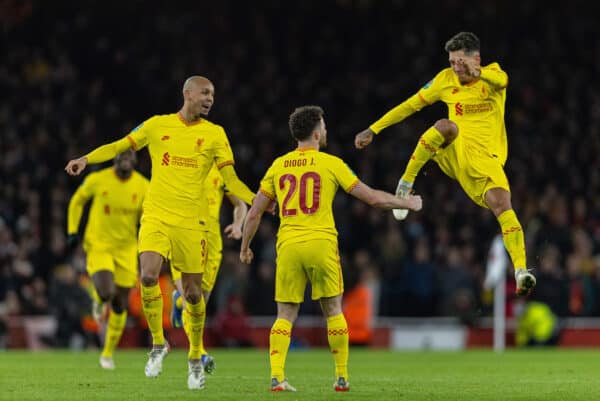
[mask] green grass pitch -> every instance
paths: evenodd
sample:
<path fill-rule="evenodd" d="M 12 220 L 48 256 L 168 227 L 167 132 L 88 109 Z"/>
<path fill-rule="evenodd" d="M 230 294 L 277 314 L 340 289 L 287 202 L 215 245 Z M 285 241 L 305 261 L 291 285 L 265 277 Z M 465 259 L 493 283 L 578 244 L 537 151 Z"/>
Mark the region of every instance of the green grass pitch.
<path fill-rule="evenodd" d="M 299 389 L 297 393 L 269 393 L 268 350 L 237 350 L 215 349 L 212 353 L 217 363 L 216 374 L 207 377 L 206 388 L 200 391 L 191 391 L 186 388 L 187 370 L 186 355 L 182 350 L 173 351 L 164 362 L 162 374 L 156 379 L 147 379 L 142 371 L 146 360 L 146 351 L 118 350 L 115 355 L 116 371 L 102 371 L 98 365 L 99 353 L 95 351 L 77 352 L 62 351 L 36 352 L 8 351 L 0 353 L 0 400 L 21 401 L 165 400 L 296 400 L 300 401 L 323 400 L 461 400 L 544 400 L 590 400 L 600 398 L 600 352 L 593 350 L 510 350 L 500 355 L 488 350 L 457 352 L 398 352 L 363 349 L 351 349 L 349 366 L 351 389 L 349 393 L 334 393 L 333 388 L 334 377 L 332 356 L 325 350 L 293 350 L 289 352 L 286 369 L 290 383 Z"/>

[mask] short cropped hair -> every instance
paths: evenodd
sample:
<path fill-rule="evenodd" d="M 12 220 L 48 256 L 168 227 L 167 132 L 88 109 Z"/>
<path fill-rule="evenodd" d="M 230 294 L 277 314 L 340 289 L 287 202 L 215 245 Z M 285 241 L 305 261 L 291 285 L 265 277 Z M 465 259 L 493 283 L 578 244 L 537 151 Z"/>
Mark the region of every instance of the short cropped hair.
<path fill-rule="evenodd" d="M 480 40 L 474 33 L 470 32 L 460 32 L 447 41 L 445 45 L 445 49 L 447 52 L 463 50 L 466 53 L 471 53 L 480 50 Z"/>
<path fill-rule="evenodd" d="M 320 122 L 324 114 L 323 109 L 318 106 L 310 105 L 296 108 L 289 118 L 289 126 L 292 136 L 298 141 L 303 141 L 309 138 L 319 122 Z"/>

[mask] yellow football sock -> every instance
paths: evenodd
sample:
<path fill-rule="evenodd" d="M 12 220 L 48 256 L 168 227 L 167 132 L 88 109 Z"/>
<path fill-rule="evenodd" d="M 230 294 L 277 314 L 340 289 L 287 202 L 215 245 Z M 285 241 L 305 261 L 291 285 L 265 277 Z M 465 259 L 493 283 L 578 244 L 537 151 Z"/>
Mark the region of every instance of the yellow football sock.
<path fill-rule="evenodd" d="M 162 318 L 163 310 L 163 300 L 160 286 L 157 284 L 153 286 L 141 286 L 142 300 L 143 309 L 153 340 L 153 345 L 161 345 L 165 344 L 165 340 L 163 330 L 163 322 Z"/>
<path fill-rule="evenodd" d="M 348 326 L 345 318 L 343 314 L 338 315 L 327 318 L 327 329 L 329 346 L 334 358 L 336 374 L 336 378 L 343 377 L 348 381 L 348 366 L 349 344 Z"/>
<path fill-rule="evenodd" d="M 271 329 L 269 338 L 270 348 L 270 354 L 271 376 L 281 382 L 285 379 L 284 370 L 285 362 L 291 339 L 292 322 L 284 319 L 278 318 L 274 323 Z"/>
<path fill-rule="evenodd" d="M 200 343 L 199 348 L 200 346 L 200 351 L 201 355 L 208 354 L 204 346 L 203 338 L 203 334 L 200 338 Z M 203 329 L 205 327 L 206 313 L 204 313 L 202 317 L 202 325 Z"/>
<path fill-rule="evenodd" d="M 415 180 L 418 173 L 427 161 L 429 161 L 444 142 L 445 138 L 436 128 L 432 126 L 422 134 L 408 163 L 401 179 L 412 184 Z"/>
<path fill-rule="evenodd" d="M 115 349 L 119 342 L 126 324 L 127 315 L 127 311 L 123 311 L 122 313 L 118 314 L 111 310 L 108 319 L 107 323 L 107 327 L 104 346 L 101 356 L 104 357 L 111 358 Z"/>
<path fill-rule="evenodd" d="M 203 296 L 197 304 L 191 304 L 190 302 L 186 302 L 183 314 L 183 326 L 189 341 L 190 347 L 188 355 L 188 359 L 200 359 L 202 354 L 202 340 L 206 310 Z"/>
<path fill-rule="evenodd" d="M 515 270 L 522 269 L 526 269 L 526 255 L 524 235 L 521 225 L 513 209 L 510 209 L 499 215 L 497 219 L 501 227 L 503 240 L 505 247 L 509 254 L 514 266 Z"/>

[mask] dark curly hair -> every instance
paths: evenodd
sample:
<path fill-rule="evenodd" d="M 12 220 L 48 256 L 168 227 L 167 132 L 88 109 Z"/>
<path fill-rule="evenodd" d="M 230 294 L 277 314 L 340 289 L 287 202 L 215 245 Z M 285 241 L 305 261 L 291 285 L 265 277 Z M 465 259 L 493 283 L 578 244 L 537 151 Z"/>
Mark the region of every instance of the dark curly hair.
<path fill-rule="evenodd" d="M 447 41 L 445 45 L 445 49 L 447 52 L 463 50 L 466 53 L 471 53 L 480 50 L 480 40 L 474 33 L 470 32 L 460 32 Z"/>
<path fill-rule="evenodd" d="M 325 113 L 320 106 L 309 105 L 296 108 L 289 118 L 289 126 L 292 136 L 298 141 L 307 140 Z"/>

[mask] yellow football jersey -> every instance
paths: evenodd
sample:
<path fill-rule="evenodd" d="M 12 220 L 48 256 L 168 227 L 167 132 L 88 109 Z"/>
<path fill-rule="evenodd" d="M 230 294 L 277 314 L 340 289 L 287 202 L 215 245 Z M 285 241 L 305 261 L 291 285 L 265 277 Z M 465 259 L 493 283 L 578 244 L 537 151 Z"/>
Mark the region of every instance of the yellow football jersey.
<path fill-rule="evenodd" d="M 278 233 L 278 246 L 284 243 L 300 242 L 311 239 L 337 239 L 337 231 L 335 227 L 332 205 L 335 194 L 340 186 L 347 192 L 351 191 L 360 181 L 351 169 L 339 158 L 312 148 L 299 148 L 276 159 L 266 173 L 260 184 L 260 190 L 265 196 L 277 201 L 279 207 L 280 225 Z"/>
<path fill-rule="evenodd" d="M 210 229 L 220 231 L 220 210 L 225 192 L 227 192 L 223 179 L 216 165 L 214 163 L 213 166 L 209 172 L 204 182 L 204 186 L 208 208 L 208 223 Z"/>
<path fill-rule="evenodd" d="M 481 67 L 481 78 L 471 83 L 464 85 L 460 83 L 457 76 L 451 68 L 447 68 L 441 71 L 416 94 L 400 105 L 391 110 L 370 127 L 376 134 L 386 127 L 401 121 L 410 115 L 426 106 L 441 100 L 448 106 L 448 118 L 459 126 L 459 133 L 467 146 L 473 146 L 479 150 L 495 156 L 504 164 L 507 157 L 507 139 L 504 119 L 506 95 L 506 87 L 508 83 L 508 76 L 500 67 L 497 62 Z"/>
<path fill-rule="evenodd" d="M 123 180 L 116 175 L 114 168 L 110 167 L 88 175 L 84 181 L 71 198 L 68 210 L 68 234 L 77 233 L 84 206 L 91 198 L 92 202 L 84 235 L 83 249 L 108 250 L 127 245 L 135 244 L 137 241 L 138 225 L 142 211 L 142 206 L 148 189 L 149 183 L 145 177 L 134 170 L 129 179 Z"/>
<path fill-rule="evenodd" d="M 204 185 L 197 185 L 204 181 L 213 165 L 219 168 L 234 164 L 233 154 L 227 137 L 222 127 L 204 119 L 188 126 L 178 113 L 152 117 L 133 130 L 127 137 L 136 151 L 148 145 L 152 166 L 152 178 L 144 207 L 144 216 L 154 217 L 168 224 L 183 228 L 207 230 L 206 216 L 208 212 Z"/>

